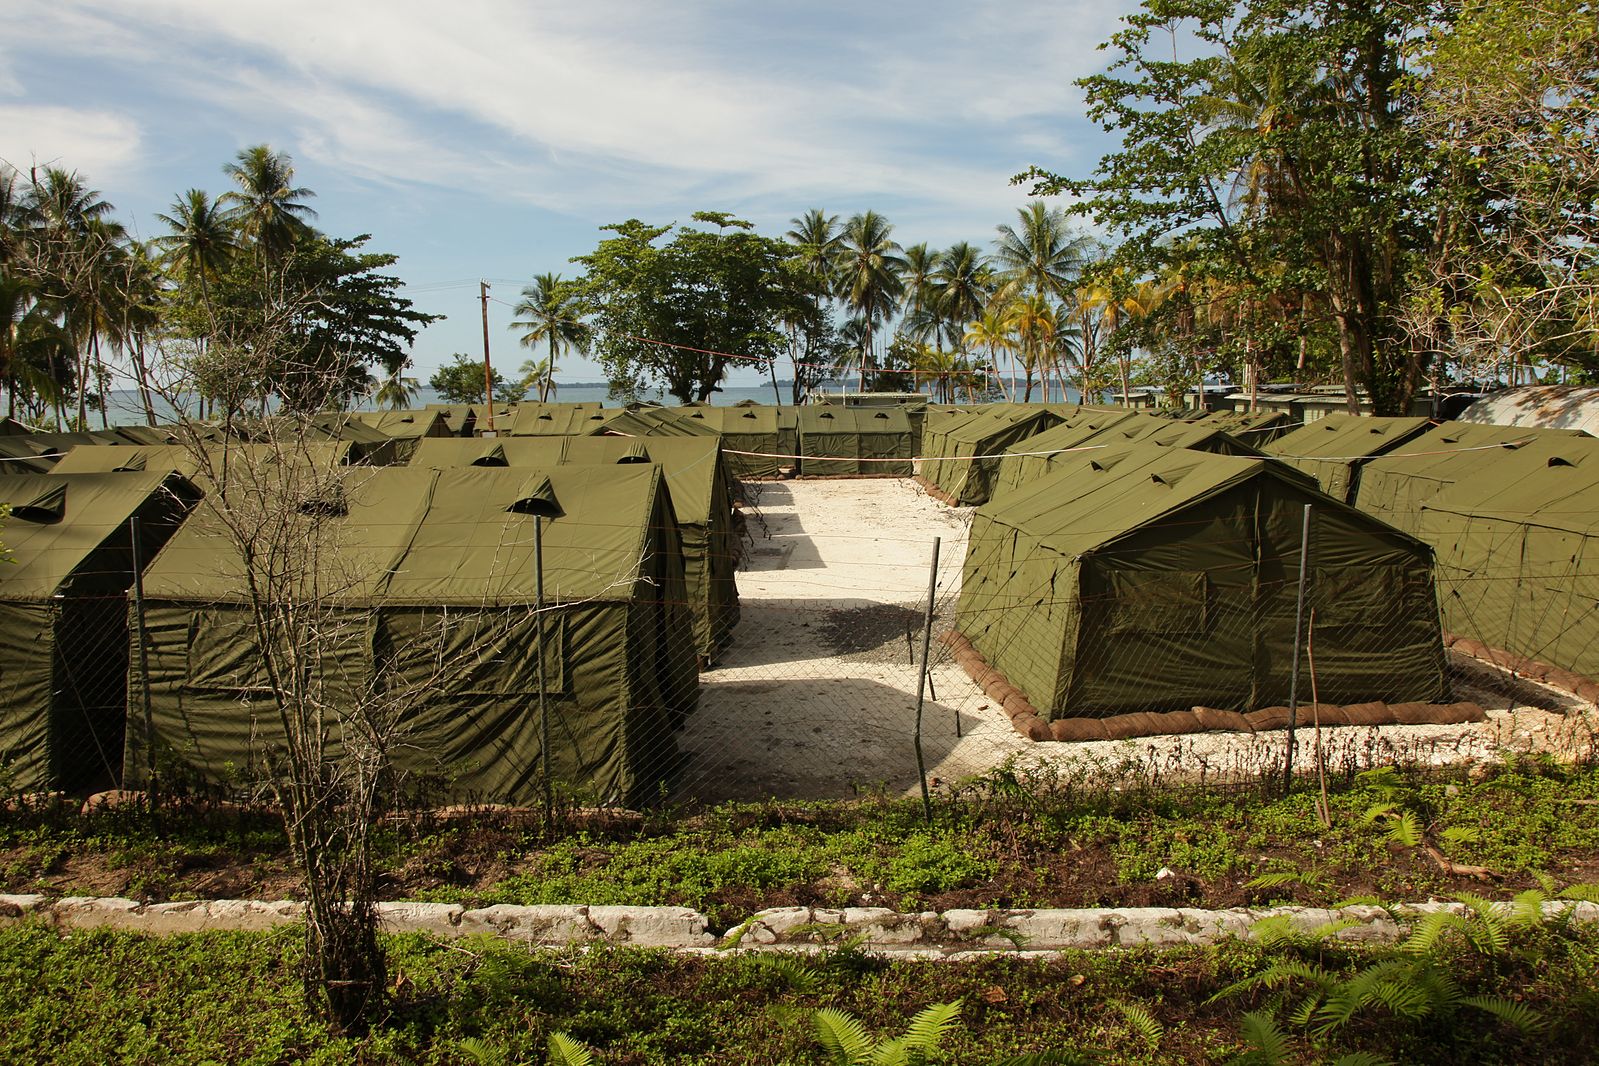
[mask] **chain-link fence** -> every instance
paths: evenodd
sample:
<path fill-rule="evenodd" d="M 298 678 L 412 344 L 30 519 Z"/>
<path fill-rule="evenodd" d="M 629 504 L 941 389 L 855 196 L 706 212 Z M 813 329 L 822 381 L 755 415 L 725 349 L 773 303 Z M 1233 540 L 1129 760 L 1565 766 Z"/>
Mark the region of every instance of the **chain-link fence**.
<path fill-rule="evenodd" d="M 1008 767 L 1136 762 L 1166 778 L 1254 779 L 1282 773 L 1294 727 L 1297 771 L 1312 770 L 1317 750 L 1336 773 L 1392 761 L 1480 758 L 1515 743 L 1592 756 L 1591 682 L 1569 666 L 1595 651 L 1594 577 L 1578 560 L 1546 573 L 1436 567 L 1427 549 L 1345 509 L 1209 495 L 1151 518 L 1090 508 L 1065 523 L 1047 513 L 947 507 L 906 478 L 745 481 L 731 536 L 676 537 L 677 523 L 625 494 L 580 506 L 575 479 L 555 485 L 567 508 L 554 521 L 514 504 L 532 498 L 516 471 L 480 474 L 434 519 L 361 521 L 361 496 L 382 486 L 387 508 L 406 498 L 381 477 L 350 483 L 349 518 L 358 528 L 354 548 L 401 545 L 383 561 L 382 595 L 342 602 L 338 644 L 299 659 L 330 703 L 411 686 L 381 743 L 414 790 L 435 799 L 536 806 L 552 792 L 585 803 L 653 804 L 914 794 Z M 278 727 L 269 687 L 259 680 L 252 618 L 239 596 L 177 599 L 173 586 L 205 576 L 188 528 L 155 563 L 133 561 L 131 537 L 119 534 L 116 566 L 91 552 L 60 591 L 35 603 L 7 600 L 7 787 L 81 792 L 150 782 L 152 768 L 232 790 L 269 765 Z M 304 646 L 327 640 L 326 615 L 305 615 Z M 583 477 L 610 490 L 630 476 L 602 467 Z M 326 722 L 334 737 L 358 725 L 330 705 Z M 469 603 L 440 592 L 457 578 L 479 590 Z M 444 507 L 444 478 L 425 482 L 429 509 Z M 148 573 L 156 589 L 136 597 L 134 572 Z"/>

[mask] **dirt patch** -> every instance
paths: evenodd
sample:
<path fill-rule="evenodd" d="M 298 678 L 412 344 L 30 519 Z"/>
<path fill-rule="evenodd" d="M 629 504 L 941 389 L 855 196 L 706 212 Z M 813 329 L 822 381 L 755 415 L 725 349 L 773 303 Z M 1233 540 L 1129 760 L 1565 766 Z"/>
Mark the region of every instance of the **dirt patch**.
<path fill-rule="evenodd" d="M 884 603 L 867 605 L 827 612 L 819 636 L 834 654 L 841 655 L 888 651 L 897 662 L 915 662 L 916 636 L 925 623 L 925 613 L 910 607 Z"/>

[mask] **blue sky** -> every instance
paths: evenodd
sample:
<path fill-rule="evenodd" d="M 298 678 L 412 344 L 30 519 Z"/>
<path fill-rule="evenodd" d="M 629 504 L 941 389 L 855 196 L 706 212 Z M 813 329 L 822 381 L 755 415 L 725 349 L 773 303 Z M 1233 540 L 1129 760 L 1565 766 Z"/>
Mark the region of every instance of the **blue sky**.
<path fill-rule="evenodd" d="M 412 356 L 422 379 L 454 351 L 481 352 L 476 279 L 508 303 L 534 273 L 575 273 L 568 259 L 595 247 L 602 224 L 637 217 L 653 222 L 686 221 L 693 210 L 728 210 L 779 236 L 792 217 L 814 206 L 844 216 L 870 207 L 888 216 L 901 242 L 987 241 L 1026 199 L 1009 177 L 1035 162 L 1061 172 L 1088 173 L 1108 142 L 1085 117 L 1074 79 L 1103 67 L 1097 50 L 1130 2 L 1062 2 L 778 3 L 684 0 L 675 3 L 357 0 L 7 0 L 7 35 L 0 39 L 0 157 L 25 170 L 34 161 L 76 168 L 117 207 L 117 216 L 145 238 L 160 232 L 153 217 L 189 186 L 226 191 L 220 167 L 246 145 L 263 142 L 292 154 L 299 183 L 315 190 L 319 227 L 336 236 L 372 233 L 371 249 L 399 254 L 398 272 L 420 309 L 450 316 L 420 336 Z M 492 304 L 489 323 L 497 367 L 519 364 L 506 302 Z M 593 365 L 575 361 L 562 367 L 565 380 L 599 378 Z"/>

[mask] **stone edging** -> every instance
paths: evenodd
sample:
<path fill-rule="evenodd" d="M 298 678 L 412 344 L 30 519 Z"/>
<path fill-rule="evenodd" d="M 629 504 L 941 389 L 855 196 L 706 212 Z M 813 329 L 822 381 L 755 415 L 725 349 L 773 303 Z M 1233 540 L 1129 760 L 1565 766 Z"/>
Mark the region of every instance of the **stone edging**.
<path fill-rule="evenodd" d="M 1231 938 L 1248 938 L 1259 920 L 1280 915 L 1302 933 L 1342 920 L 1351 924 L 1334 935 L 1345 943 L 1390 944 L 1404 937 L 1412 920 L 1437 911 L 1467 912 L 1463 903 L 1429 903 L 1329 908 L 1291 907 L 1214 910 L 1166 908 L 959 910 L 905 914 L 882 908 L 774 908 L 761 911 L 721 936 L 709 931 L 707 917 L 687 908 L 565 905 L 498 905 L 471 910 L 459 904 L 388 902 L 377 904 L 386 931 L 451 937 L 486 935 L 509 941 L 555 947 L 611 944 L 702 953 L 727 950 L 814 952 L 839 939 L 858 939 L 861 949 L 899 955 L 938 957 L 1209 944 Z M 293 901 L 214 900 L 144 904 L 123 898 L 70 897 L 53 899 L 38 895 L 0 895 L 0 926 L 33 920 L 61 929 L 109 928 L 158 935 L 219 931 L 261 932 L 292 924 L 301 919 L 304 905 Z M 1566 915 L 1575 923 L 1599 923 L 1599 903 L 1556 901 L 1543 904 L 1546 917 Z"/>

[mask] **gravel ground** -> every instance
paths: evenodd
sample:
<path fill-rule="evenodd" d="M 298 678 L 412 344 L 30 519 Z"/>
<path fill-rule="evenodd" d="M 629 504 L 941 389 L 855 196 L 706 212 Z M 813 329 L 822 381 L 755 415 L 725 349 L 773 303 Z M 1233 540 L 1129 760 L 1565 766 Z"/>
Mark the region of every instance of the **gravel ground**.
<path fill-rule="evenodd" d="M 914 792 L 919 787 L 913 743 L 920 659 L 933 540 L 940 538 L 937 626 L 952 622 L 970 512 L 936 503 L 908 479 L 762 481 L 748 486 L 746 561 L 738 576 L 742 615 L 731 646 L 703 677 L 699 708 L 678 740 L 687 760 L 683 799 L 845 798 L 867 790 Z M 1007 718 L 934 643 L 930 693 L 923 707 L 923 749 L 929 775 L 946 785 L 1006 762 L 1125 765 L 1131 759 L 1167 776 L 1252 775 L 1282 759 L 1284 734 L 1206 734 L 1110 742 L 1034 744 L 1015 734 Z M 1457 698 L 1474 700 L 1490 711 L 1488 722 L 1464 726 L 1346 727 L 1322 731 L 1330 763 L 1356 765 L 1404 757 L 1436 762 L 1488 758 L 1503 749 L 1581 752 L 1594 745 L 1594 709 L 1548 687 L 1525 681 L 1507 686 L 1494 669 L 1457 659 Z"/>

